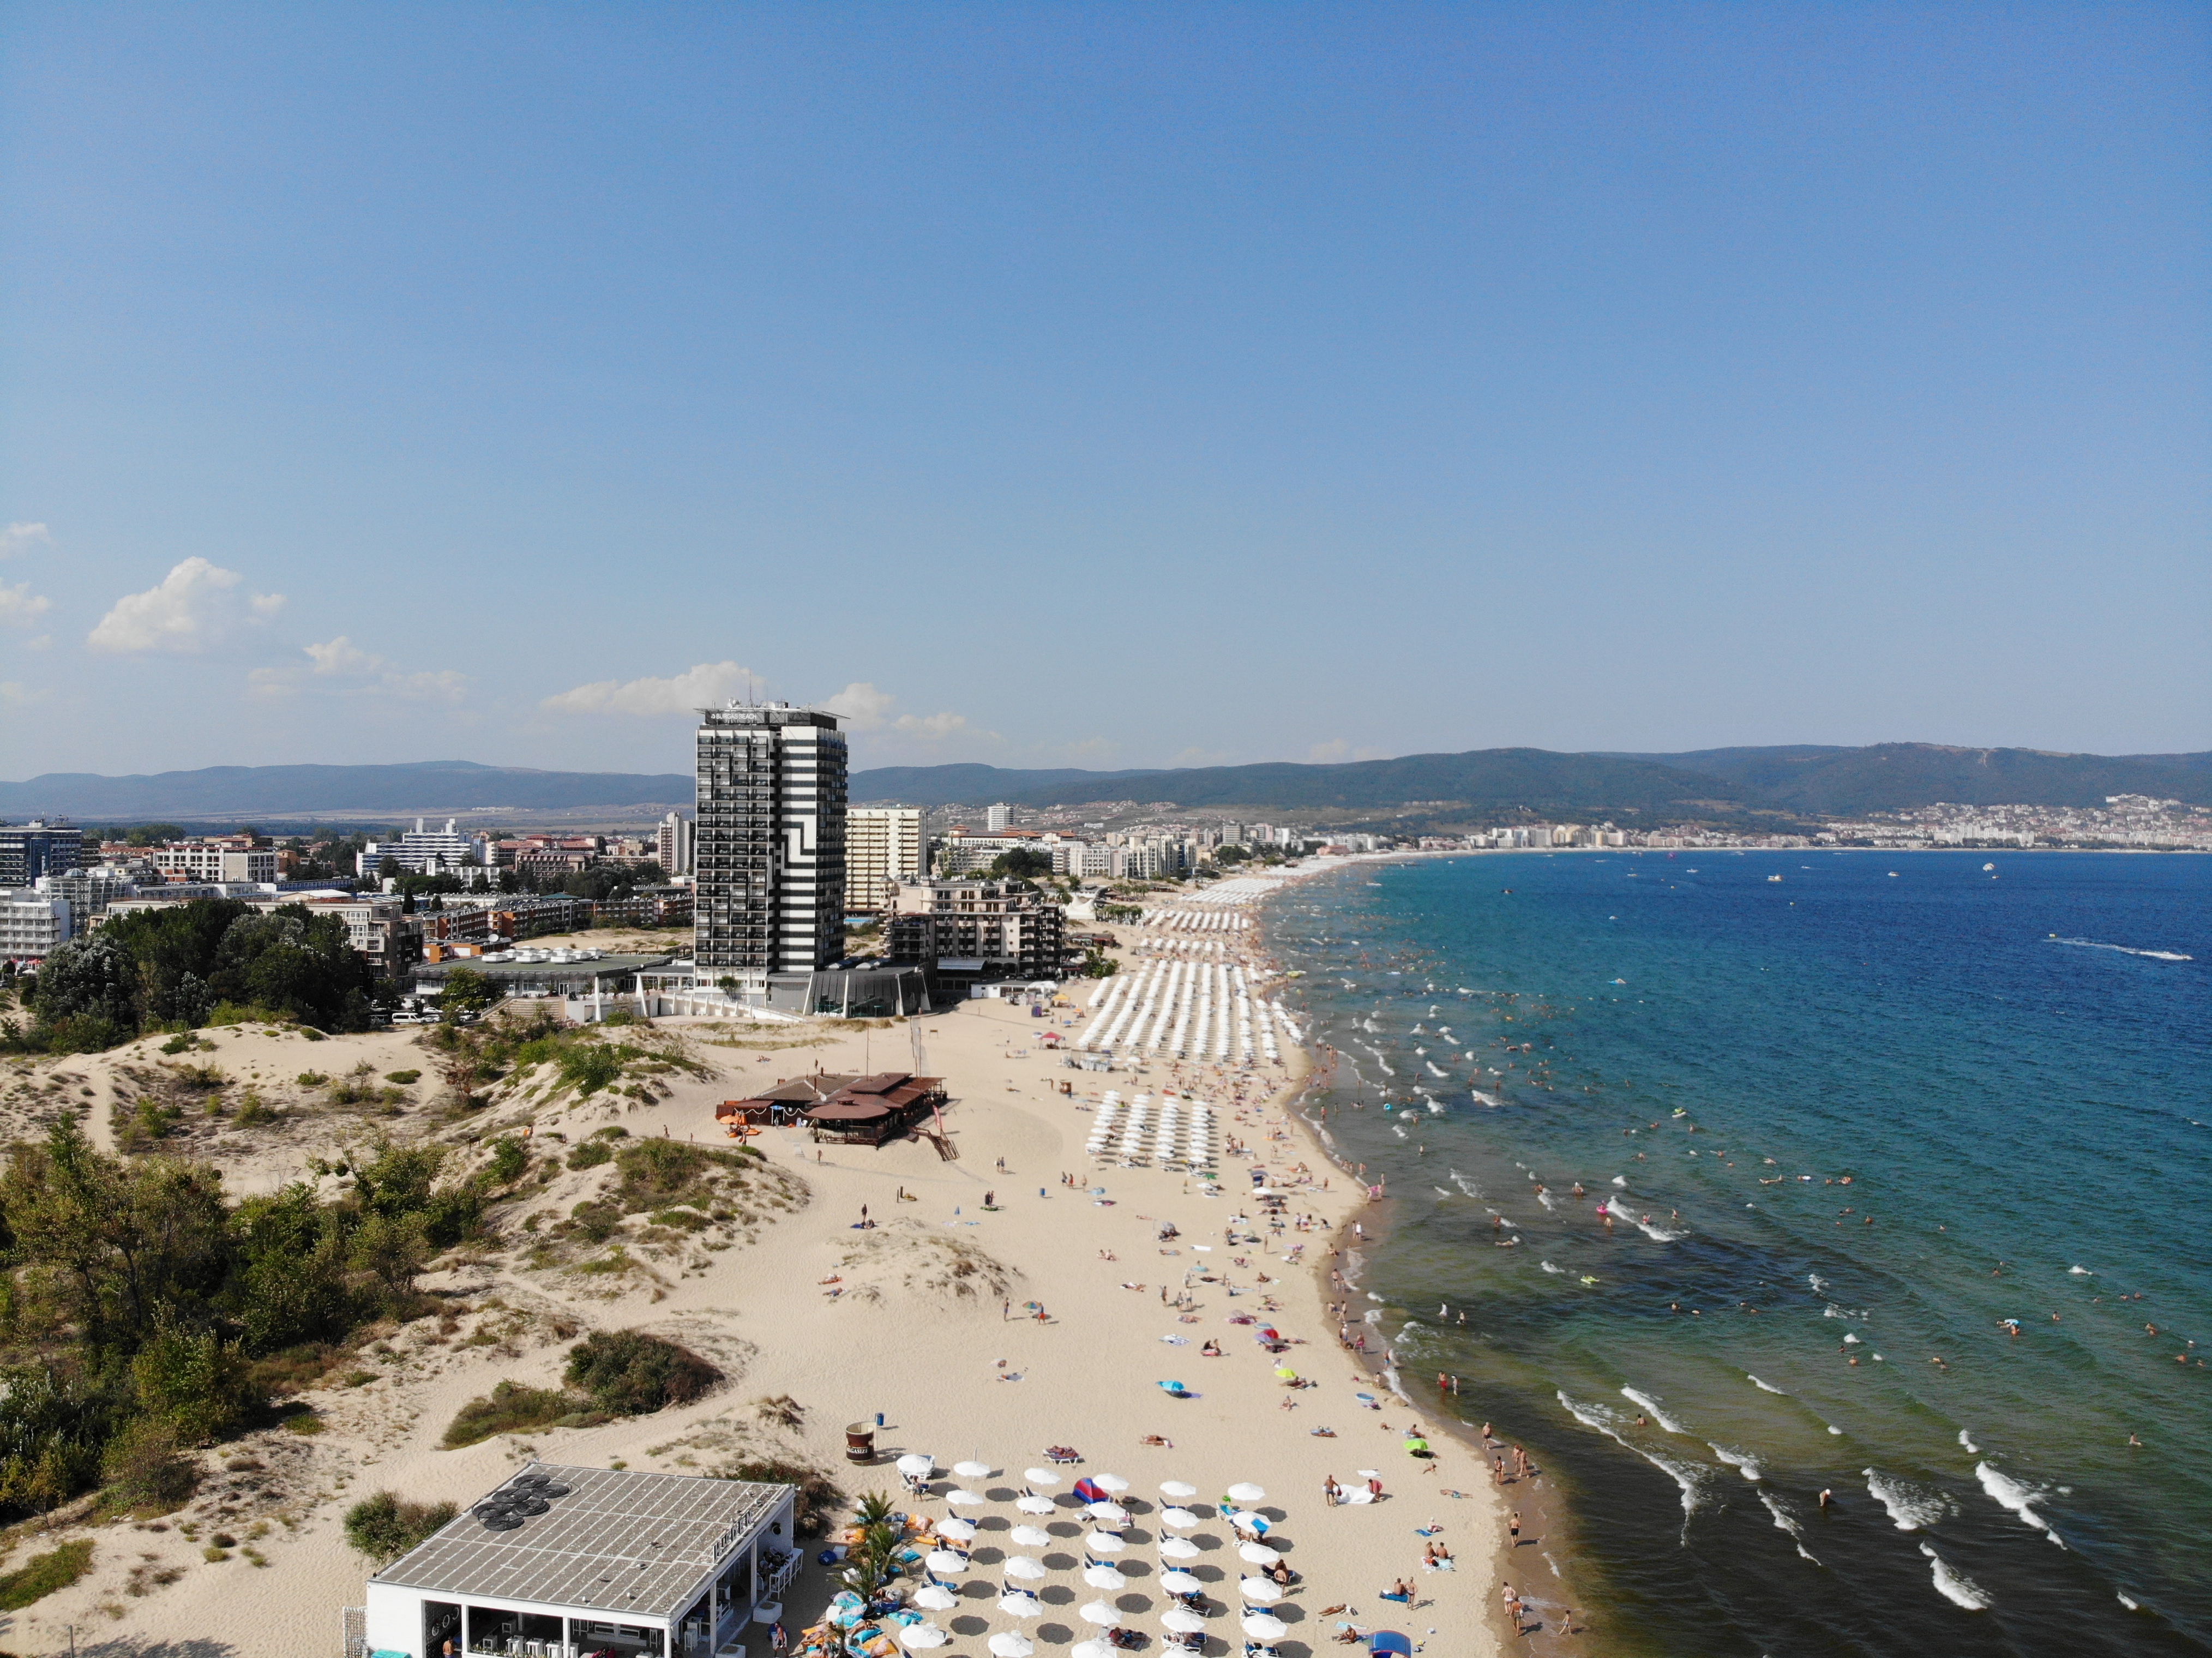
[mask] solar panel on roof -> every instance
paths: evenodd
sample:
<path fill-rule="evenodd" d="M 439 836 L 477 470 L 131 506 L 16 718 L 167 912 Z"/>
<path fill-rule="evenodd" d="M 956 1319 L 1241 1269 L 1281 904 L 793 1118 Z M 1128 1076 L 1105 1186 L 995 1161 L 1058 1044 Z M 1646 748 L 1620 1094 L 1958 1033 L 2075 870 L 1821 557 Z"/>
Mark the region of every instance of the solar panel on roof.
<path fill-rule="evenodd" d="M 682 1611 L 709 1571 L 775 1515 L 790 1489 L 786 1485 L 635 1472 L 534 1465 L 522 1478 L 540 1475 L 548 1483 L 523 1487 L 521 1479 L 513 1480 L 376 1576 L 377 1582 L 443 1594 L 666 1617 Z M 555 1486 L 568 1487 L 566 1500 L 550 1501 Z"/>

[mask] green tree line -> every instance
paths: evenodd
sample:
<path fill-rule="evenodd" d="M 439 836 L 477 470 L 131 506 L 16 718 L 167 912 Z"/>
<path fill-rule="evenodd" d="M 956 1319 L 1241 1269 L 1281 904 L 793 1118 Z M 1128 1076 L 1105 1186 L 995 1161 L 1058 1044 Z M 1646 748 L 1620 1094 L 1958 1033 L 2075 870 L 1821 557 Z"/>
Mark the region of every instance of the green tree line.
<path fill-rule="evenodd" d="M 368 1029 L 375 978 L 367 960 L 350 947 L 344 921 L 293 904 L 264 914 L 235 899 L 204 899 L 168 908 L 126 913 L 52 953 L 23 993 L 32 1026 L 12 1023 L 5 1029 L 8 1047 L 52 1052 L 87 1052 L 111 1047 L 147 1029 L 204 1026 L 224 1006 L 301 1021 L 320 1029 L 345 1031 Z"/>
<path fill-rule="evenodd" d="M 414 1279 L 435 1254 L 477 1232 L 493 1194 L 521 1175 L 528 1161 L 519 1141 L 500 1142 L 488 1167 L 460 1181 L 441 1181 L 447 1147 L 380 1144 L 355 1158 L 316 1165 L 339 1185 L 329 1199 L 307 1181 L 232 1204 L 211 1167 L 173 1158 L 116 1159 L 99 1152 L 73 1120 L 10 1149 L 0 1187 L 0 1521 L 43 1511 L 105 1482 L 129 1502 L 177 1498 L 190 1481 L 179 1453 L 231 1436 L 264 1417 L 274 1382 L 376 1320 L 415 1315 L 422 1306 Z"/>

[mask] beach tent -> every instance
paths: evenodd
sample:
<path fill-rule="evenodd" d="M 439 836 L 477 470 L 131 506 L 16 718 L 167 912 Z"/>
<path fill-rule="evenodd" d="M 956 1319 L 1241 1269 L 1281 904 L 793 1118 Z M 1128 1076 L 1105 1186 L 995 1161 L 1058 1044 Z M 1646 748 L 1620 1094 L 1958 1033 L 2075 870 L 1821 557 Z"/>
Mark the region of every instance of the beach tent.
<path fill-rule="evenodd" d="M 1389 1654 L 1398 1655 L 1400 1658 L 1410 1658 L 1414 1648 L 1408 1636 L 1395 1631 L 1382 1631 L 1374 1632 L 1370 1640 L 1370 1652 L 1376 1655 Z"/>
<path fill-rule="evenodd" d="M 1085 1503 L 1111 1500 L 1111 1494 L 1091 1477 L 1078 1479 L 1073 1487 L 1073 1494 L 1078 1499 Z"/>

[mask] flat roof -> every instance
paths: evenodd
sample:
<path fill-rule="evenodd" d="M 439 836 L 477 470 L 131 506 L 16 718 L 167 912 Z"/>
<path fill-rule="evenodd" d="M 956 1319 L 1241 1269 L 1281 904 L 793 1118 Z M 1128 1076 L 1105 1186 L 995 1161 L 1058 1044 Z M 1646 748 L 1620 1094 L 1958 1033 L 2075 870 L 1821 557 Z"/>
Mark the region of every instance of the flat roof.
<path fill-rule="evenodd" d="M 592 1611 L 611 1616 L 670 1619 L 687 1610 L 702 1580 L 772 1517 L 793 1488 L 782 1485 L 532 1462 L 498 1490 L 500 1494 L 519 1495 L 520 1480 L 540 1475 L 569 1489 L 543 1514 L 525 1518 L 515 1530 L 490 1531 L 473 1511 L 465 1511 L 370 1582 L 484 1602 L 519 1601 Z"/>
<path fill-rule="evenodd" d="M 438 963 L 420 964 L 414 970 L 416 978 L 440 979 L 455 969 L 465 967 L 493 978 L 538 980 L 551 979 L 585 979 L 649 971 L 666 966 L 675 959 L 672 955 L 611 954 L 590 960 L 556 961 L 487 961 L 479 957 L 461 957 Z M 531 948 L 526 940 L 521 947 Z"/>

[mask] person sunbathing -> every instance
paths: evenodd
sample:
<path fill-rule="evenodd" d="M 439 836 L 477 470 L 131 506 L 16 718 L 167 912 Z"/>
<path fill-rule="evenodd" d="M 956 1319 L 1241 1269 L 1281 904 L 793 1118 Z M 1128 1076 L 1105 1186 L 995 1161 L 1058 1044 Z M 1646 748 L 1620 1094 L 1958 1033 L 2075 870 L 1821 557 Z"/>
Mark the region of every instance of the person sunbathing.
<path fill-rule="evenodd" d="M 1139 1442 L 1142 1445 L 1170 1448 L 1174 1448 L 1172 1441 L 1164 1436 L 1157 1435 L 1141 1436 Z"/>
<path fill-rule="evenodd" d="M 1223 1356 L 1222 1350 L 1218 1346 L 1218 1342 L 1209 1338 L 1201 1346 L 1201 1356 L 1218 1357 Z"/>

